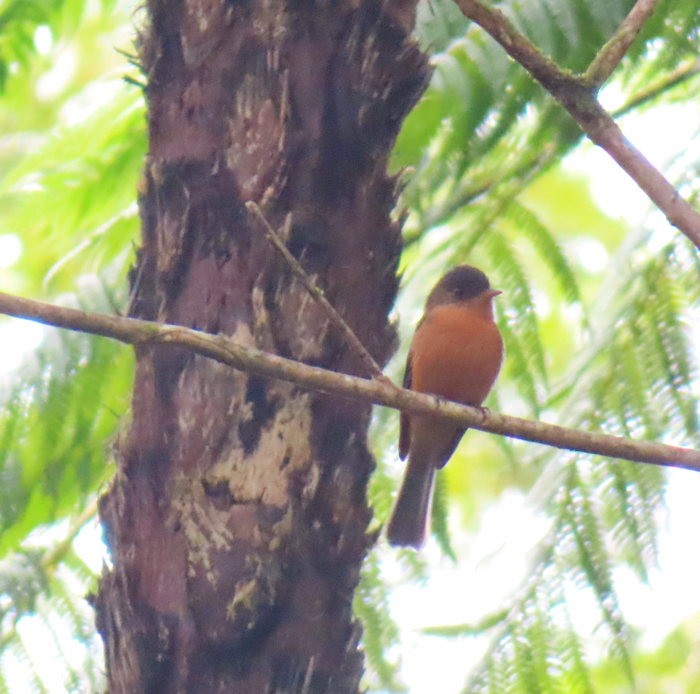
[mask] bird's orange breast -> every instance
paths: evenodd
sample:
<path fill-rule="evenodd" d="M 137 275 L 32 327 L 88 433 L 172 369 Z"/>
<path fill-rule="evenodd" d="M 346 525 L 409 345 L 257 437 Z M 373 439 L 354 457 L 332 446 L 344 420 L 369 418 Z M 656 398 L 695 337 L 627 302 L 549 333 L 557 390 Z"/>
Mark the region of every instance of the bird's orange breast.
<path fill-rule="evenodd" d="M 499 372 L 503 356 L 503 344 L 498 328 L 491 318 L 464 305 L 451 305 L 435 306 L 424 318 L 415 335 L 411 348 L 412 388 L 418 391 L 439 395 L 448 399 L 472 405 L 480 405 L 488 394 Z"/>

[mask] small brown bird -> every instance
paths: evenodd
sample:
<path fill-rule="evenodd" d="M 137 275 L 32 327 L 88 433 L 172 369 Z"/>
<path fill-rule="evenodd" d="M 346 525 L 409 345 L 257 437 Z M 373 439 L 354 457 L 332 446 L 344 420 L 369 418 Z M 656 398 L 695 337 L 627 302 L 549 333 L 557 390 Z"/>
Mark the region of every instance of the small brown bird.
<path fill-rule="evenodd" d="M 503 355 L 503 343 L 493 316 L 492 299 L 502 292 L 492 289 L 486 275 L 474 267 L 464 265 L 456 267 L 444 275 L 429 294 L 423 316 L 418 324 L 408 356 L 403 385 L 415 391 L 437 395 L 449 400 L 479 407 L 493 386 L 501 366 Z M 407 467 L 387 531 L 389 544 L 419 548 L 424 543 L 431 506 L 435 473 L 449 460 L 466 430 L 446 420 L 424 416 L 410 416 L 401 413 L 399 452 L 402 460 L 408 455 Z"/>

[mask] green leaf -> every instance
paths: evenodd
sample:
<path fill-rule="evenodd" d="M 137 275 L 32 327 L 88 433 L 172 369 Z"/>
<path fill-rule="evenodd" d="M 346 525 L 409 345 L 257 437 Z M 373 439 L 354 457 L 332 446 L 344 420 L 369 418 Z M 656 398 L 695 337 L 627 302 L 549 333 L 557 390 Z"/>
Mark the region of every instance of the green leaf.
<path fill-rule="evenodd" d="M 41 347 L 6 389 L 0 411 L 0 475 L 5 483 L 0 486 L 0 557 L 12 549 L 33 530 L 74 512 L 110 474 L 107 445 L 127 407 L 131 379 L 132 355 L 128 348 L 103 338 L 53 330 L 47 334 Z M 93 310 L 110 310 L 108 299 L 97 285 L 84 293 L 79 306 Z"/>

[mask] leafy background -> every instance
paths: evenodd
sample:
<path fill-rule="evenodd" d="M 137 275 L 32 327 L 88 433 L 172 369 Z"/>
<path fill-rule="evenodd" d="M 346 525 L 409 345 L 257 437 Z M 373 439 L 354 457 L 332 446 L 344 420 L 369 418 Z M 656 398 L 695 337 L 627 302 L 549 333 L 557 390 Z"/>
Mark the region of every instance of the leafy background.
<path fill-rule="evenodd" d="M 692 324 L 698 320 L 700 266 L 697 251 L 642 202 L 622 210 L 623 198 L 603 206 L 594 191 L 615 181 L 612 162 L 586 168 L 595 155 L 569 117 L 479 29 L 468 24 L 448 0 L 420 4 L 417 38 L 431 54 L 435 72 L 430 88 L 404 125 L 391 163 L 406 179 L 401 205 L 407 214 L 402 292 L 396 307 L 405 346 L 427 289 L 444 268 L 466 260 L 484 268 L 504 294 L 499 300 L 499 323 L 507 344 L 507 363 L 489 406 L 518 415 L 698 447 L 697 358 Z M 457 691 L 483 692 L 667 692 L 700 689 L 700 669 L 693 643 L 700 637 L 699 618 L 690 614 L 650 650 L 623 610 L 626 588 L 658 574 L 659 529 L 664 520 L 669 475 L 657 468 L 549 450 L 471 432 L 439 480 L 431 542 L 422 555 L 378 545 L 369 558 L 356 602 L 368 658 L 367 686 L 373 691 L 425 691 L 426 672 L 450 672 Z M 144 108 L 132 59 L 134 27 L 141 21 L 136 3 L 116 0 L 0 0 L 0 274 L 2 290 L 98 310 L 122 310 L 127 302 L 125 277 L 138 239 L 136 192 L 145 143 Z M 130 349 L 105 341 L 4 321 L 0 333 L 7 352 L 0 399 L 0 691 L 99 691 L 103 677 L 100 646 L 84 596 L 92 590 L 103 559 L 94 514 L 96 496 L 111 475 L 110 446 L 128 409 L 132 366 Z M 700 11 L 695 0 L 664 0 L 603 93 L 604 104 L 653 148 L 653 128 L 674 130 L 697 114 Z M 514 0 L 498 4 L 533 42 L 570 70 L 583 70 L 632 5 L 629 0 Z M 396 413 L 377 409 L 372 436 L 379 466 L 370 490 L 378 524 L 387 519 L 400 470 L 396 460 Z M 697 124 L 672 151 L 661 152 L 665 171 L 686 197 L 698 203 L 700 152 Z M 400 380 L 404 351 L 390 364 L 391 377 Z M 421 610 L 438 596 L 441 606 L 434 615 Z"/>

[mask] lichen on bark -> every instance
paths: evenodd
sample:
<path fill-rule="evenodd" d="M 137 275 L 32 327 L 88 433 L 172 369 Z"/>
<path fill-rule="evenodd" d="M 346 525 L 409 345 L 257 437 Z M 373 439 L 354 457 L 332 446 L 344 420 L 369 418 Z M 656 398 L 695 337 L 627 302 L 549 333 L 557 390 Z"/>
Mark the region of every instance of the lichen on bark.
<path fill-rule="evenodd" d="M 425 87 L 429 73 L 426 60 L 408 34 L 413 21 L 414 3 L 187 0 L 150 0 L 140 48 L 148 85 L 149 148 L 141 194 L 142 240 L 132 278 L 132 315 L 234 336 L 242 342 L 302 361 L 353 374 L 363 373 L 362 363 L 260 231 L 244 204 L 254 200 L 276 229 L 292 214 L 287 246 L 381 365 L 394 349 L 394 334 L 387 317 L 396 293 L 401 229 L 392 217 L 397 181 L 387 173 L 387 159 L 402 119 Z M 96 602 L 99 628 L 106 643 L 108 676 L 112 692 L 230 692 L 295 691 L 358 692 L 362 663 L 351 605 L 361 563 L 369 547 L 366 484 L 374 465 L 366 441 L 370 412 L 368 405 L 237 372 L 181 350 L 145 344 L 138 347 L 131 422 L 118 446 L 118 472 L 100 507 L 114 566 L 104 575 Z"/>

